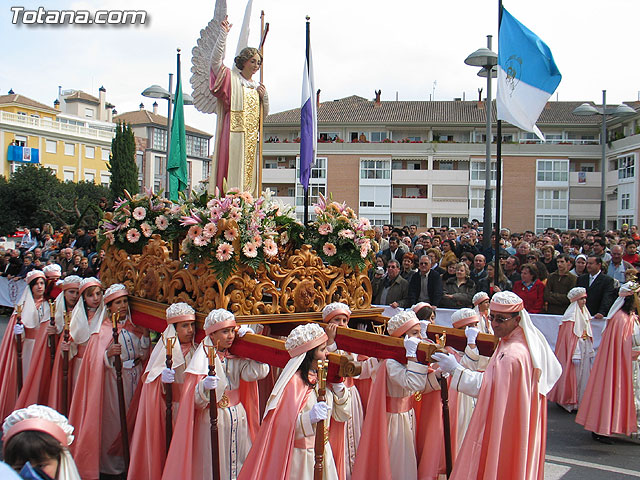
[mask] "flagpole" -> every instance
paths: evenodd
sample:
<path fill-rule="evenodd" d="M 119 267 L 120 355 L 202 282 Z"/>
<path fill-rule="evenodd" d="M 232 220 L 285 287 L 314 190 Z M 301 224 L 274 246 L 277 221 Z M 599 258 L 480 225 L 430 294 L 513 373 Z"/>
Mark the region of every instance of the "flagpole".
<path fill-rule="evenodd" d="M 263 120 L 264 112 L 264 101 L 262 98 L 259 104 L 259 127 L 258 160 L 258 165 L 257 192 L 259 196 L 262 192 L 262 184 L 263 152 L 263 138 L 264 118 Z M 263 78 L 264 60 L 263 47 L 265 32 L 264 11 L 261 11 L 260 20 L 261 18 L 261 34 L 260 32 L 261 41 L 259 48 L 259 53 L 262 60 L 260 68 L 259 80 L 261 86 L 263 83 Z"/>
<path fill-rule="evenodd" d="M 492 218 L 491 191 L 491 154 L 492 132 L 492 80 L 491 76 L 492 70 L 492 66 L 487 69 L 487 92 L 485 114 L 486 112 L 486 144 L 485 187 L 484 198 L 483 221 L 483 249 L 490 252 L 491 244 Z M 487 34 L 487 49 L 490 51 L 492 47 L 492 36 Z"/>
<path fill-rule="evenodd" d="M 306 45 L 305 49 L 306 53 L 306 66 L 308 75 L 310 75 L 310 70 L 309 60 L 310 52 L 310 17 L 306 15 Z M 309 221 L 309 186 L 307 180 L 307 186 L 304 190 L 304 225 L 307 226 Z M 311 92 L 311 101 L 316 101 L 313 97 L 314 92 Z"/>
<path fill-rule="evenodd" d="M 496 176 L 496 194 L 495 198 L 496 204 L 495 232 L 496 230 L 495 245 L 494 272 L 494 285 L 498 285 L 499 281 L 499 265 L 501 218 L 501 202 L 502 162 L 501 154 L 502 144 L 502 120 L 497 119 L 497 135 L 496 158 L 496 165 L 497 169 Z M 502 0 L 498 0 L 498 43 L 500 43 L 500 37 L 499 33 L 502 16 Z M 496 74 L 499 67 L 496 66 Z M 492 72 L 488 72 L 490 76 Z"/>
<path fill-rule="evenodd" d="M 165 160 L 166 178 L 165 195 L 167 199 L 170 199 L 170 193 L 169 189 L 170 179 L 170 175 L 168 167 L 170 151 L 171 130 L 172 110 L 173 103 L 172 99 L 172 95 L 173 74 L 169 72 L 169 96 L 168 101 L 167 130 L 167 135 L 166 158 Z"/>

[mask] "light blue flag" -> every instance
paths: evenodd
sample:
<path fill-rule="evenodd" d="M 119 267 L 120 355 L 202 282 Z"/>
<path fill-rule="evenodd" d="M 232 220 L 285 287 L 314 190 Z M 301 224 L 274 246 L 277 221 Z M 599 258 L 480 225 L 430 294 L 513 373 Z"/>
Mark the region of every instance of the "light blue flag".
<path fill-rule="evenodd" d="M 549 48 L 540 38 L 511 15 L 507 10 L 503 8 L 499 34 L 497 98 L 497 119 L 506 121 L 526 131 L 533 132 L 544 140 L 543 135 L 535 125 L 550 96 L 554 93 L 562 78 Z"/>

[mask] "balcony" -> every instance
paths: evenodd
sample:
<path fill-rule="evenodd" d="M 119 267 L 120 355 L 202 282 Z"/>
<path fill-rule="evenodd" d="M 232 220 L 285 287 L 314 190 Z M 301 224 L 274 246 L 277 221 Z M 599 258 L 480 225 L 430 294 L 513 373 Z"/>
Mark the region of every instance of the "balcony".
<path fill-rule="evenodd" d="M 296 181 L 296 168 L 288 169 L 290 168 L 264 169 L 263 167 L 262 174 L 262 182 L 265 184 L 294 184 Z"/>
<path fill-rule="evenodd" d="M 393 198 L 392 200 L 391 211 L 394 213 L 425 213 L 429 207 L 431 203 L 430 199 L 426 198 Z"/>
<path fill-rule="evenodd" d="M 31 117 L 24 115 L 20 115 L 4 111 L 0 111 L 0 123 L 30 128 L 39 132 L 43 131 L 61 133 L 83 138 L 90 138 L 110 142 L 115 136 L 114 132 L 88 127 L 84 127 L 63 123 L 46 118 Z"/>
<path fill-rule="evenodd" d="M 569 172 L 569 186 L 572 187 L 586 186 L 593 187 L 601 187 L 601 172 Z"/>

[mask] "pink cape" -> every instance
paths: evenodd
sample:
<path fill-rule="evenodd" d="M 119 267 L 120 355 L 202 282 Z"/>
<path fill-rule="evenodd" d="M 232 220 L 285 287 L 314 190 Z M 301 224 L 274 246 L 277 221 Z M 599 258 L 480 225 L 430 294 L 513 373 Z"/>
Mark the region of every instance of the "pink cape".
<path fill-rule="evenodd" d="M 62 383 L 63 373 L 62 369 L 63 359 L 63 353 L 61 347 L 61 343 L 63 338 L 63 334 L 61 334 L 58 339 L 58 343 L 56 351 L 56 355 L 51 376 L 49 394 L 47 405 L 59 412 L 63 413 L 64 409 L 62 403 Z M 73 380 L 74 362 L 77 357 L 69 358 L 69 359 L 67 394 L 67 400 L 70 404 L 72 400 L 73 390 Z"/>
<path fill-rule="evenodd" d="M 25 373 L 23 388 L 16 402 L 15 409 L 25 408 L 33 404 L 48 405 L 49 391 L 51 376 L 51 365 L 49 343 L 49 336 L 47 333 L 47 328 L 48 322 L 42 322 L 37 330 L 29 371 Z"/>
<path fill-rule="evenodd" d="M 364 419 L 361 436 L 352 473 L 352 480 L 387 480 L 391 478 L 391 472 L 388 443 L 388 422 L 386 413 L 387 379 L 386 359 L 380 363 L 374 382 L 371 386 L 367 408 L 367 414 Z"/>
<path fill-rule="evenodd" d="M 268 412 L 238 476 L 238 480 L 288 480 L 294 446 L 295 434 L 295 425 L 298 415 L 306 403 L 311 390 L 303 381 L 297 372 L 288 383 L 277 406 Z M 171 480 L 167 476 L 165 480 Z"/>
<path fill-rule="evenodd" d="M 482 381 L 477 403 L 451 476 L 451 480 L 469 480 L 473 479 L 494 480 L 544 480 L 544 459 L 546 447 L 546 398 L 538 392 L 538 374 L 534 370 L 524 333 L 521 327 L 517 327 L 511 334 L 501 340 L 488 365 Z"/>
<path fill-rule="evenodd" d="M 13 330 L 16 323 L 16 316 L 12 315 L 5 330 L 4 336 L 0 345 L 0 414 L 2 422 L 14 409 L 18 394 L 17 389 L 17 356 L 15 336 Z M 22 374 L 26 375 L 27 371 Z"/>
<path fill-rule="evenodd" d="M 170 480 L 179 479 L 184 480 L 199 479 L 203 470 L 203 461 L 211 461 L 211 451 L 203 451 L 203 446 L 198 443 L 198 428 L 206 428 L 209 435 L 209 408 L 199 409 L 195 408 L 195 393 L 197 384 L 205 375 L 186 373 L 179 407 L 170 448 L 166 458 L 162 479 Z M 246 411 L 249 432 L 252 438 L 259 422 L 258 413 L 259 404 L 257 396 L 257 382 L 245 382 L 241 380 L 239 388 L 241 402 Z M 164 448 L 164 434 L 159 440 Z M 164 412 L 163 415 L 162 431 L 164 429 Z"/>
<path fill-rule="evenodd" d="M 560 326 L 555 350 L 555 354 L 562 367 L 562 374 L 553 388 L 547 396 L 548 401 L 555 402 L 561 405 L 578 405 L 578 398 L 576 372 L 576 368 L 572 361 L 573 356 L 579 339 L 573 331 L 575 322 L 571 321 L 565 321 Z"/>
<path fill-rule="evenodd" d="M 637 431 L 637 422 L 634 401 L 634 393 L 632 381 L 632 338 L 634 323 L 634 318 L 619 309 L 614 316 L 607 322 L 581 404 L 576 417 L 576 422 L 583 425 L 586 429 L 601 435 L 610 435 L 614 433 L 628 435 Z"/>
<path fill-rule="evenodd" d="M 232 93 L 231 78 L 231 71 L 223 65 L 221 74 L 217 75 L 211 69 L 210 82 L 210 88 L 211 92 L 224 107 L 224 118 L 217 118 L 221 125 L 217 128 L 219 132 L 216 140 L 217 144 L 215 149 L 216 169 L 217 173 L 216 180 L 216 186 L 219 188 L 220 192 L 224 192 L 224 182 L 228 174 L 229 161 L 230 123 L 231 97 Z"/>
<path fill-rule="evenodd" d="M 109 319 L 105 319 L 101 325 L 98 333 L 91 335 L 78 376 L 77 382 L 70 408 L 69 421 L 75 428 L 75 439 L 70 448 L 80 474 L 83 480 L 99 480 L 101 443 L 103 391 L 105 375 L 104 358 L 105 352 L 112 340 L 112 327 Z"/>

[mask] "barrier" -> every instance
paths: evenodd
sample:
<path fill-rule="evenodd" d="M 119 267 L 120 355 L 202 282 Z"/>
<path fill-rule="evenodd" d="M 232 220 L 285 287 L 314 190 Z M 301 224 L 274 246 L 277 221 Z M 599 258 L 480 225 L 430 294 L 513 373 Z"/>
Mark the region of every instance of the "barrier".
<path fill-rule="evenodd" d="M 26 287 L 26 283 L 24 279 L 14 280 L 10 280 L 5 277 L 0 277 L 0 306 L 14 307 L 20 298 L 23 292 Z"/>

